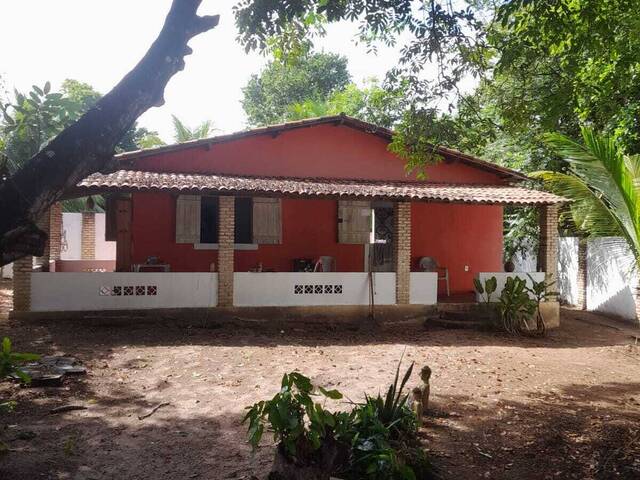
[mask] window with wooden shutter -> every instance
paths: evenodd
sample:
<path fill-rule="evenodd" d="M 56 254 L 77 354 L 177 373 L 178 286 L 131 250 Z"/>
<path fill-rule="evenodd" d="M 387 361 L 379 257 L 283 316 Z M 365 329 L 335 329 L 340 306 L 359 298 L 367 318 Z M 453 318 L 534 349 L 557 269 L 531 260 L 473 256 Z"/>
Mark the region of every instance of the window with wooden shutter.
<path fill-rule="evenodd" d="M 265 198 L 255 197 L 253 201 L 253 242 L 256 244 L 279 244 L 282 242 L 281 209 L 281 200 L 277 198 Z"/>
<path fill-rule="evenodd" d="M 176 206 L 176 243 L 189 243 L 194 244 L 200 242 L 201 218 L 201 200 L 200 196 L 194 195 L 181 195 L 177 197 Z"/>
<path fill-rule="evenodd" d="M 105 195 L 105 241 L 117 241 L 117 205 L 118 197 L 115 195 Z"/>
<path fill-rule="evenodd" d="M 366 244 L 370 243 L 372 228 L 372 212 L 371 205 L 369 201 L 342 200 L 338 202 L 338 237 L 339 243 L 354 244 Z"/>

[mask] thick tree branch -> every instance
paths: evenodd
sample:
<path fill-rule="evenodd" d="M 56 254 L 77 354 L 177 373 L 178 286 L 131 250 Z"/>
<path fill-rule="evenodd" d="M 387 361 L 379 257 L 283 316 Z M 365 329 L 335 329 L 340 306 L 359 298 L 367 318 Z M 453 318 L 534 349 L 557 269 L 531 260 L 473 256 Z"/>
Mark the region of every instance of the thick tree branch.
<path fill-rule="evenodd" d="M 140 115 L 150 108 L 164 103 L 164 89 L 173 75 L 184 68 L 184 57 L 192 52 L 187 43 L 192 37 L 216 27 L 220 16 L 197 16 L 197 10 L 202 0 L 174 0 L 161 32 L 141 61 L 107 94 L 90 110 L 76 122 L 63 131 L 0 186 L 0 261 L 2 265 L 26 255 L 42 255 L 47 236 L 35 226 L 36 220 L 70 188 L 88 175 L 104 168 L 115 152 L 115 146 Z"/>

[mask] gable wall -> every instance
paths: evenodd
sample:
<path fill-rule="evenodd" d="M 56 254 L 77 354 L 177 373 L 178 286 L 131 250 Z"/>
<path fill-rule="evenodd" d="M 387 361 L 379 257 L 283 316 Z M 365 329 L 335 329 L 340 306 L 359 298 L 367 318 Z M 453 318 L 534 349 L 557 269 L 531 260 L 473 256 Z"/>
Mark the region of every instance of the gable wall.
<path fill-rule="evenodd" d="M 134 160 L 134 168 L 141 170 L 192 173 L 211 173 L 264 176 L 309 177 L 404 181 L 416 179 L 414 175 L 408 176 L 405 172 L 403 161 L 387 150 L 387 140 L 346 126 L 318 125 L 316 126 L 285 131 L 274 137 L 270 135 L 259 135 L 212 145 L 208 150 L 203 146 L 174 152 L 168 152 Z M 438 182 L 495 184 L 503 182 L 498 176 L 480 169 L 456 161 L 428 167 L 426 180 Z"/>

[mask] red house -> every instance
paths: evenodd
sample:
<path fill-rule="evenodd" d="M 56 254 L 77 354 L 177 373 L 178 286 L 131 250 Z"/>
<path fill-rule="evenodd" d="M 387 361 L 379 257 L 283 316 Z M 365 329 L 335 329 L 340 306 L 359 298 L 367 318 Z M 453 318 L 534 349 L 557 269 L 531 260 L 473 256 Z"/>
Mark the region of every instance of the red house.
<path fill-rule="evenodd" d="M 406 172 L 404 162 L 387 149 L 392 131 L 342 115 L 300 121 L 118 155 L 113 172 L 93 174 L 78 185 L 73 195 L 106 194 L 109 200 L 107 235 L 117 242 L 116 273 L 33 273 L 29 308 L 34 311 L 69 311 L 160 308 L 303 307 L 308 314 L 340 306 L 365 311 L 372 304 L 399 311 L 401 305 L 432 305 L 439 301 L 449 302 L 472 293 L 474 276 L 503 272 L 503 205 L 538 205 L 542 227 L 540 266 L 550 276 L 556 275 L 556 224 L 558 196 L 517 186 L 526 177 L 519 173 L 453 150 L 438 148 L 442 161 L 427 168 L 424 181 Z M 86 294 L 66 295 L 69 288 Z"/>

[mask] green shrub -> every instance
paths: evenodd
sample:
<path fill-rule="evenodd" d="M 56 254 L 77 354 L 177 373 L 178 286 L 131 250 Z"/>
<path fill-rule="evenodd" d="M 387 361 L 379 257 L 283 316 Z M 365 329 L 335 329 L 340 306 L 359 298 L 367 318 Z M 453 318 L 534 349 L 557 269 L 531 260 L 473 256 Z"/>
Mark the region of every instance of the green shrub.
<path fill-rule="evenodd" d="M 16 353 L 11 351 L 12 349 L 11 341 L 8 337 L 4 337 L 2 343 L 2 347 L 0 351 L 0 380 L 15 374 L 20 380 L 26 383 L 30 383 L 31 379 L 26 373 L 19 368 L 20 364 L 31 361 L 35 361 L 40 359 L 40 355 L 29 353 Z"/>
<path fill-rule="evenodd" d="M 384 479 L 411 480 L 418 478 L 433 478 L 433 470 L 417 438 L 418 422 L 409 404 L 409 395 L 402 392 L 412 373 L 413 363 L 400 381 L 399 365 L 396 371 L 395 378 L 384 396 L 366 396 L 363 403 L 355 404 L 350 412 L 341 411 L 331 412 L 312 400 L 314 396 L 337 400 L 342 398 L 342 394 L 336 390 L 326 390 L 321 387 L 315 388 L 307 377 L 295 372 L 284 375 L 280 390 L 271 400 L 258 402 L 249 408 L 243 422 L 249 422 L 248 430 L 249 442 L 255 449 L 258 445 L 266 428 L 273 433 L 278 449 L 288 460 L 301 468 L 311 465 L 321 465 L 329 470 L 324 473 L 336 475 L 349 480 L 364 479 L 380 480 Z M 343 453 L 332 457 L 333 463 L 326 465 L 327 449 Z"/>

